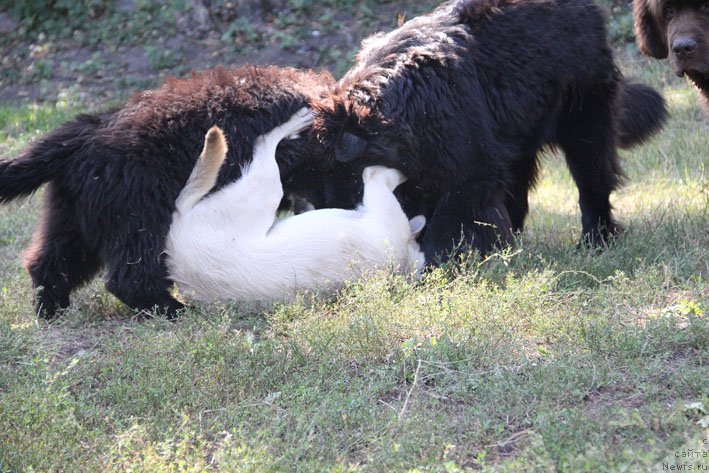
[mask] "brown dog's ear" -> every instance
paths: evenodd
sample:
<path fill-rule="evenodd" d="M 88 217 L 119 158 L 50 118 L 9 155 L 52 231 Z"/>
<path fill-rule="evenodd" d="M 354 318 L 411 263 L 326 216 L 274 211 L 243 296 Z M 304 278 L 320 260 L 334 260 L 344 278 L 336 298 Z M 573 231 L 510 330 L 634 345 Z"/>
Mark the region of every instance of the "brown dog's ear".
<path fill-rule="evenodd" d="M 367 140 L 350 133 L 344 131 L 335 149 L 335 157 L 336 161 L 345 163 L 352 162 L 362 154 L 367 145 Z"/>
<path fill-rule="evenodd" d="M 644 54 L 659 59 L 667 58 L 668 52 L 666 33 L 659 24 L 656 15 L 661 15 L 661 12 L 653 12 L 647 0 L 633 0 L 633 9 L 636 38 L 639 49 Z"/>

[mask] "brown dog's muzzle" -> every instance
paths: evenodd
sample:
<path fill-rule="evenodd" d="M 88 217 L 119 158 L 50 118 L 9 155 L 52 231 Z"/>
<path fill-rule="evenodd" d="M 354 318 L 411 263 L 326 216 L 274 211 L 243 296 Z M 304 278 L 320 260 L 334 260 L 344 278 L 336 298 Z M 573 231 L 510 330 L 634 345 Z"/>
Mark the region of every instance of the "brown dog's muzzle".
<path fill-rule="evenodd" d="M 686 74 L 691 75 L 709 75 L 709 44 L 707 44 L 709 34 L 706 29 L 709 28 L 709 19 L 698 16 L 692 10 L 687 9 L 673 17 L 668 25 L 667 33 L 670 53 L 669 58 L 671 66 L 676 75 L 680 77 Z"/>

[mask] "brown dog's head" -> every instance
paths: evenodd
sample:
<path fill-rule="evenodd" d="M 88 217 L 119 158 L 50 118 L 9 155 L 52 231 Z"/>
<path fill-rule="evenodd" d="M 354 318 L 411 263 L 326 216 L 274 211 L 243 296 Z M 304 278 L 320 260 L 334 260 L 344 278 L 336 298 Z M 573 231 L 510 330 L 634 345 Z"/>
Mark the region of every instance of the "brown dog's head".
<path fill-rule="evenodd" d="M 709 90 L 709 0 L 634 0 L 633 8 L 634 12 L 636 34 L 639 48 L 645 54 L 660 59 L 667 57 L 674 72 L 680 77 L 686 75 L 691 79 L 704 91 Z"/>

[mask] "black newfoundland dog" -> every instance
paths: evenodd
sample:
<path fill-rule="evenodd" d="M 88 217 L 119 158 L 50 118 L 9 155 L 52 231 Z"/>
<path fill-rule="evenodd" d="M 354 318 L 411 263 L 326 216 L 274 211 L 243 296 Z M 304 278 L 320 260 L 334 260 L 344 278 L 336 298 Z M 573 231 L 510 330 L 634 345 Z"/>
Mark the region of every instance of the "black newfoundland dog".
<path fill-rule="evenodd" d="M 401 169 L 409 178 L 396 192 L 409 216 L 424 214 L 429 220 L 421 241 L 427 262 L 450 254 L 461 238 L 483 252 L 509 240 L 512 232 L 522 230 L 528 207 L 527 195 L 537 176 L 538 153 L 545 145 L 562 149 L 580 194 L 584 243 L 602 244 L 621 230 L 611 215 L 610 194 L 619 184 L 621 172 L 615 148 L 636 145 L 660 129 L 667 114 L 660 94 L 645 85 L 627 83 L 617 68 L 606 37 L 604 13 L 589 0 L 457 0 L 444 4 L 429 14 L 411 20 L 390 33 L 376 35 L 364 41 L 355 66 L 338 83 L 330 97 L 317 107 L 314 131 L 321 159 L 329 163 L 321 205 L 352 207 L 361 195 L 361 168 L 375 163 Z"/>
<path fill-rule="evenodd" d="M 170 295 L 163 251 L 176 198 L 182 189 L 200 153 L 206 131 L 216 124 L 229 136 L 229 155 L 218 180 L 218 186 L 239 178 L 243 164 L 250 160 L 255 138 L 284 122 L 298 110 L 322 96 L 334 82 L 330 75 L 267 67 L 244 67 L 236 69 L 213 69 L 182 80 L 170 79 L 159 89 L 135 94 L 122 109 L 99 115 L 82 115 L 58 128 L 30 146 L 14 159 L 0 161 L 0 204 L 30 193 L 48 182 L 44 197 L 44 215 L 24 259 L 24 264 L 38 290 L 37 310 L 40 315 L 51 319 L 57 310 L 68 306 L 71 291 L 86 282 L 105 266 L 107 272 L 106 287 L 126 305 L 139 310 L 159 309 L 171 316 L 183 306 Z M 284 142 L 279 148 L 278 159 L 287 193 L 295 171 L 302 168 L 306 157 L 303 139 Z"/>
<path fill-rule="evenodd" d="M 705 109 L 709 112 L 709 2 L 705 0 L 634 0 L 633 5 L 636 35 L 639 48 L 644 54 L 659 59 L 669 58 L 670 66 L 678 77 L 686 75 L 699 89 Z"/>

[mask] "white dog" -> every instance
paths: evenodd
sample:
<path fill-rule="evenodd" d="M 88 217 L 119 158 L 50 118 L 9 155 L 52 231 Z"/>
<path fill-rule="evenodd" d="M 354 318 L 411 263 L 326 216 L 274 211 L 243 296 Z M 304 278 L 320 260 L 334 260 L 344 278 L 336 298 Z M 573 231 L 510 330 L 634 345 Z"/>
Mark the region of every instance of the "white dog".
<path fill-rule="evenodd" d="M 309 110 L 303 108 L 287 122 L 256 139 L 252 162 L 243 170 L 241 179 L 205 197 L 212 188 L 228 151 L 223 132 L 215 126 L 207 132 L 202 153 L 177 201 L 166 245 L 168 270 L 172 279 L 188 298 L 206 301 L 233 299 L 244 301 L 290 300 L 299 290 L 332 289 L 374 268 L 391 268 L 399 272 L 420 272 L 425 260 L 415 239 L 425 224 L 425 217 L 418 216 L 408 221 L 392 191 L 406 179 L 399 171 L 379 166 L 368 167 L 363 171 L 364 187 L 363 203 L 355 210 L 325 209 L 308 212 L 276 222 L 276 211 L 283 194 L 275 152 L 281 140 L 304 129 L 313 122 Z"/>

